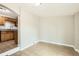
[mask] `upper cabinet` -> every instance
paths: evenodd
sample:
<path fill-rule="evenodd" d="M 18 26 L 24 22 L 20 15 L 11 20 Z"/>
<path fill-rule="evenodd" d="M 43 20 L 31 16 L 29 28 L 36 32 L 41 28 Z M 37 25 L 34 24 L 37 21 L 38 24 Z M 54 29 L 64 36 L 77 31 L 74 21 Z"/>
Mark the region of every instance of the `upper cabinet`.
<path fill-rule="evenodd" d="M 5 21 L 5 17 L 0 16 L 0 26 L 4 25 Z"/>
<path fill-rule="evenodd" d="M 17 19 L 10 18 L 8 17 L 4 17 L 7 19 L 4 21 L 7 21 L 13 24 L 17 27 Z"/>
<path fill-rule="evenodd" d="M 6 22 L 7 22 L 14 24 L 17 28 L 17 19 L 15 19 L 7 17 L 0 16 L 0 26 L 4 25 Z"/>

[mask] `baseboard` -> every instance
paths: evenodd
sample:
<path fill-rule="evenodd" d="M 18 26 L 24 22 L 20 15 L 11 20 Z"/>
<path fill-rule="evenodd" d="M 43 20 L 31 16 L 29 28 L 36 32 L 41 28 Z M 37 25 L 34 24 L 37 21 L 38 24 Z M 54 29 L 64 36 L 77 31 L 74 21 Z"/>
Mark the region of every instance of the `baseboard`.
<path fill-rule="evenodd" d="M 38 43 L 40 41 L 36 41 L 32 43 L 25 47 L 20 49 L 20 51 L 24 50 Z"/>
<path fill-rule="evenodd" d="M 79 49 L 74 48 L 75 51 L 79 53 Z"/>
<path fill-rule="evenodd" d="M 20 47 L 16 47 L 16 48 L 10 50 L 6 52 L 0 54 L 0 56 L 4 56 L 11 55 L 19 51 L 20 49 Z"/>
<path fill-rule="evenodd" d="M 55 42 L 43 40 L 40 40 L 40 42 L 43 42 L 53 44 L 61 45 L 71 47 L 75 47 L 72 45 L 64 44 Z"/>
<path fill-rule="evenodd" d="M 72 47 L 75 51 L 79 53 L 79 49 L 76 48 L 72 45 L 59 43 L 48 41 L 44 40 L 40 40 L 40 42 L 43 42 L 53 44 L 61 45 L 69 47 Z"/>

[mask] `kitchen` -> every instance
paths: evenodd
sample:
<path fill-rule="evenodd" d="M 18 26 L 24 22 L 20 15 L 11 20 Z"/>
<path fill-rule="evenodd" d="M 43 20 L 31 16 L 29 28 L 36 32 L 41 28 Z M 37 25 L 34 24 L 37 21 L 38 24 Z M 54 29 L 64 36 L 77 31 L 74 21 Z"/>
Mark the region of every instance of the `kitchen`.
<path fill-rule="evenodd" d="M 0 53 L 3 53 L 7 51 L 16 47 L 17 47 L 18 43 L 18 18 L 17 17 L 13 17 L 14 15 L 11 11 L 3 7 L 1 7 L 0 10 Z M 7 11 L 6 12 L 6 10 L 7 10 Z M 16 15 L 15 14 L 15 16 L 16 16 Z"/>

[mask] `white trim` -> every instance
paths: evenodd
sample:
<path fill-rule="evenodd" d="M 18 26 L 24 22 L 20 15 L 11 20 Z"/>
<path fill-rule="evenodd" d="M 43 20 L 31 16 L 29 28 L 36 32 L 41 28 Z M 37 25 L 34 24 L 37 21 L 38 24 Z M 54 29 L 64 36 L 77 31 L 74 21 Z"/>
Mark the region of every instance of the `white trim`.
<path fill-rule="evenodd" d="M 52 41 L 40 40 L 40 42 L 43 42 L 53 44 L 61 45 L 71 47 L 75 47 L 73 45 L 65 44 L 53 42 Z"/>
<path fill-rule="evenodd" d="M 75 51 L 79 53 L 79 50 L 75 48 L 74 49 Z"/>
<path fill-rule="evenodd" d="M 19 51 L 20 49 L 20 47 L 16 47 L 16 48 L 10 50 L 6 52 L 0 54 L 0 56 L 12 55 L 13 54 Z"/>
<path fill-rule="evenodd" d="M 58 43 L 49 41 L 44 40 L 40 40 L 39 42 L 43 42 L 53 44 L 61 45 L 69 47 L 72 47 L 75 51 L 79 53 L 79 49 L 75 48 L 75 46 L 67 44 Z"/>
<path fill-rule="evenodd" d="M 36 41 L 32 43 L 25 47 L 20 49 L 21 51 L 30 47 L 38 43 L 40 41 Z"/>

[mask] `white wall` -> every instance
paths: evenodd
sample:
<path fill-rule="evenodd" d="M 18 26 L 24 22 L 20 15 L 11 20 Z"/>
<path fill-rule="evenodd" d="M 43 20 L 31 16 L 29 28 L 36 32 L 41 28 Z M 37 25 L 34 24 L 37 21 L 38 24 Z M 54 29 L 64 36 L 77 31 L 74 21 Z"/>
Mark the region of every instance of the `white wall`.
<path fill-rule="evenodd" d="M 53 16 L 55 17 L 51 17 L 41 18 L 40 23 L 40 34 L 41 40 L 52 42 L 61 43 L 62 44 L 66 44 L 73 45 L 74 39 L 74 32 L 73 27 L 74 29 L 73 24 L 73 16 Z"/>
<path fill-rule="evenodd" d="M 32 43 L 33 43 L 39 39 L 39 17 L 31 14 L 28 12 L 27 13 L 27 9 L 24 7 L 22 7 L 21 10 L 21 15 L 20 19 L 21 19 L 20 23 L 21 37 L 21 42 L 20 40 L 21 44 L 21 48 L 23 48 L 31 44 Z"/>
<path fill-rule="evenodd" d="M 75 29 L 74 27 L 75 31 L 75 38 L 74 45 L 75 43 L 75 48 L 79 49 L 79 13 L 76 13 L 74 16 L 74 21 Z"/>

